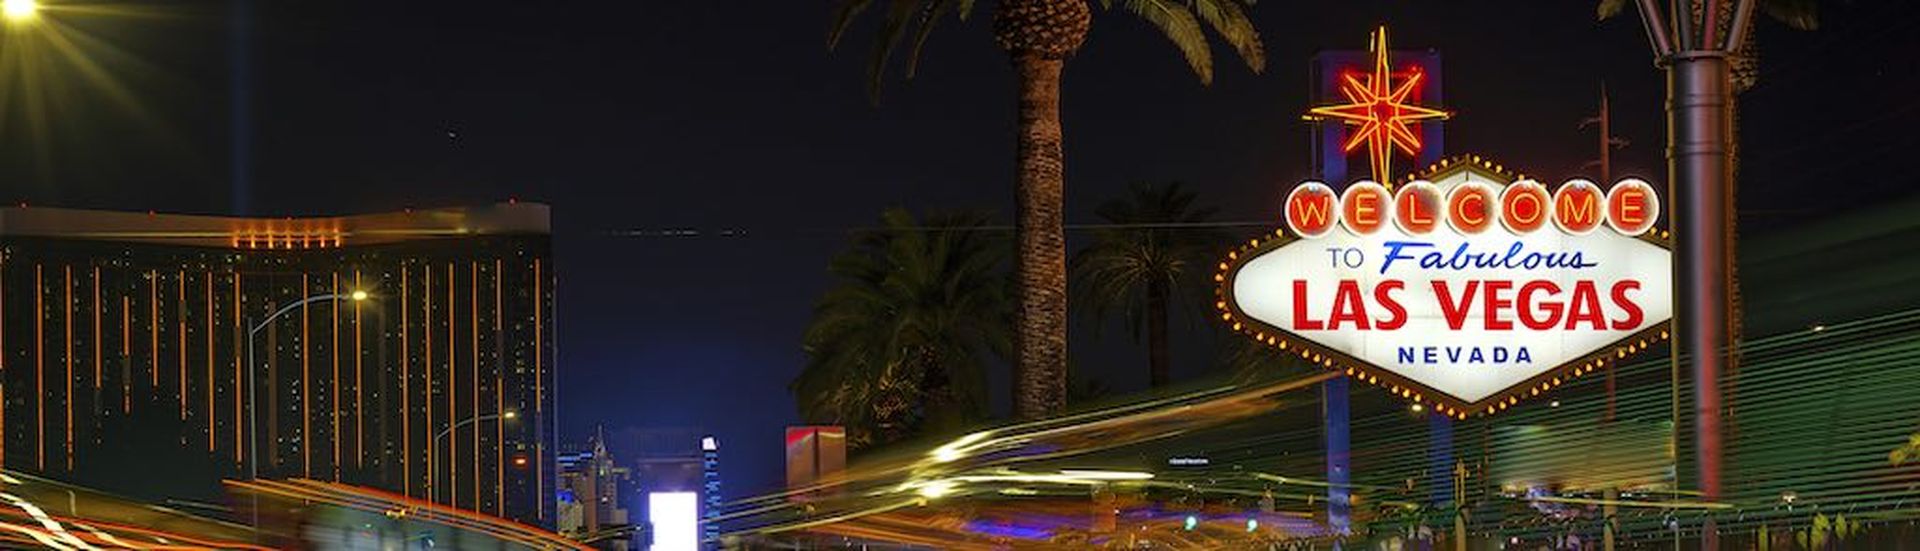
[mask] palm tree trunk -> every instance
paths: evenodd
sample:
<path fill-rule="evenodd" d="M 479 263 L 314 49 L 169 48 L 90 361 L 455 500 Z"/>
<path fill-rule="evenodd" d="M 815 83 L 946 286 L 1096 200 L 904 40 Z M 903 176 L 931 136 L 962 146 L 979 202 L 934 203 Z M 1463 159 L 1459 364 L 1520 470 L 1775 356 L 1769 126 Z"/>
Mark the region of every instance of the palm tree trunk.
<path fill-rule="evenodd" d="M 1066 379 L 1066 276 L 1062 205 L 1064 178 L 1063 173 L 1062 130 L 1059 118 L 1059 87 L 1064 61 L 1026 52 L 1014 57 L 1019 83 L 1017 162 L 1018 166 L 1016 231 L 1019 249 L 1016 264 L 1019 297 L 1015 401 L 1015 415 L 1021 418 L 1037 418 L 1059 411 L 1064 406 Z"/>
<path fill-rule="evenodd" d="M 1168 335 L 1168 312 L 1170 285 L 1166 279 L 1154 278 L 1147 283 L 1147 321 L 1150 387 L 1163 387 L 1170 383 L 1170 353 Z"/>

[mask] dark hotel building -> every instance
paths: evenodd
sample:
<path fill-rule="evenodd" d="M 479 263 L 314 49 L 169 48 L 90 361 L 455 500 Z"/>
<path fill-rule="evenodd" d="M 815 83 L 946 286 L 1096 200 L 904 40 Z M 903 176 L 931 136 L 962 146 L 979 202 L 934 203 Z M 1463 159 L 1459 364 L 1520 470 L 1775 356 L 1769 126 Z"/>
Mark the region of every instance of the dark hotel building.
<path fill-rule="evenodd" d="M 307 478 L 368 486 L 540 526 L 553 526 L 554 356 L 549 211 L 543 204 L 512 203 L 477 207 L 314 218 L 245 218 L 24 207 L 0 210 L 0 466 L 148 499 L 212 500 L 222 478 Z"/>

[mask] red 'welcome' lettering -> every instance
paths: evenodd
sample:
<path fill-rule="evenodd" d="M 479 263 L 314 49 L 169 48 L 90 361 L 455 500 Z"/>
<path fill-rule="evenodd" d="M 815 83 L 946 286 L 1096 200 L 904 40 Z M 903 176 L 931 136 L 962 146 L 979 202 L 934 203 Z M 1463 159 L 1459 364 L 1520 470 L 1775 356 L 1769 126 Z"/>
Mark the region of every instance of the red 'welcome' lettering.
<path fill-rule="evenodd" d="M 1313 237 L 1324 235 L 1330 231 L 1334 224 L 1334 215 L 1338 199 L 1329 186 L 1315 182 L 1308 182 L 1297 187 L 1286 197 L 1285 214 L 1289 227 L 1302 236 Z"/>
<path fill-rule="evenodd" d="M 1602 200 L 1600 189 L 1590 182 L 1583 180 L 1572 180 L 1561 186 L 1554 194 L 1554 220 L 1557 226 L 1567 233 L 1578 235 L 1585 234 L 1601 224 L 1605 213 L 1601 207 Z"/>

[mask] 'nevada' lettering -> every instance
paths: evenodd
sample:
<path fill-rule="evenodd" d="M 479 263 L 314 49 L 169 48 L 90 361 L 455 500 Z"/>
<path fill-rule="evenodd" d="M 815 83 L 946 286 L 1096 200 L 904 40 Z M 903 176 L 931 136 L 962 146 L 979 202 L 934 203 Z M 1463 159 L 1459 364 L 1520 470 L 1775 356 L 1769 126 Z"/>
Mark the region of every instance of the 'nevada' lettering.
<path fill-rule="evenodd" d="M 1486 346 L 1401 346 L 1396 348 L 1396 357 L 1401 365 L 1419 364 L 1432 365 L 1443 364 L 1529 364 L 1533 362 L 1529 347 Z"/>

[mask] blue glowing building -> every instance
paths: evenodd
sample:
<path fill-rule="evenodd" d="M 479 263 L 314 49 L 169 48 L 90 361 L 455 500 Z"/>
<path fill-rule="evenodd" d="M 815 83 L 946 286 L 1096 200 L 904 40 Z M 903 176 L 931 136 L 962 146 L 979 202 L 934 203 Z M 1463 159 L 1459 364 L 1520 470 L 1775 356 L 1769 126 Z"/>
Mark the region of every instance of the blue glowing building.
<path fill-rule="evenodd" d="M 703 489 L 702 532 L 704 549 L 719 549 L 719 525 L 715 519 L 722 513 L 721 479 L 719 471 L 719 453 L 717 439 L 710 434 L 701 438 Z"/>

